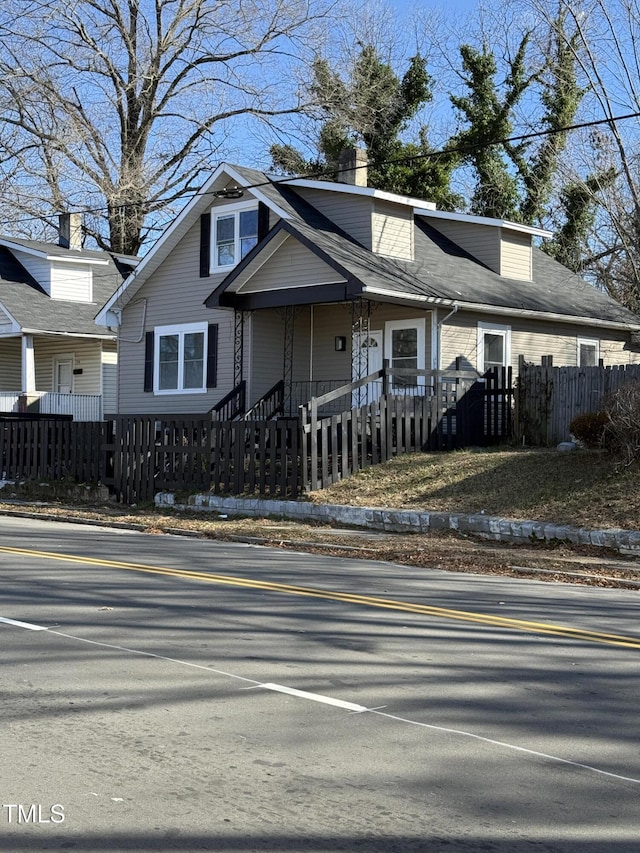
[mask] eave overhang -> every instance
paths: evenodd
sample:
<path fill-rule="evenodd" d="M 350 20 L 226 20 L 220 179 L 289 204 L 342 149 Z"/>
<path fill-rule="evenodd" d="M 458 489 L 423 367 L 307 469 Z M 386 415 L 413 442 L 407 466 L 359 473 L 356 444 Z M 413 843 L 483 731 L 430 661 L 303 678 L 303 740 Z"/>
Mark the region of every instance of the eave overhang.
<path fill-rule="evenodd" d="M 362 294 L 363 298 L 379 299 L 387 301 L 399 301 L 410 304 L 419 304 L 427 308 L 439 306 L 449 308 L 456 306 L 458 310 L 464 310 L 475 313 L 500 315 L 507 317 L 544 321 L 562 322 L 574 325 L 588 326 L 631 333 L 640 331 L 640 320 L 636 323 L 601 319 L 582 316 L 504 306 L 498 306 L 481 303 L 469 302 L 457 299 L 441 298 L 425 295 L 405 293 L 370 286 L 364 288 Z"/>

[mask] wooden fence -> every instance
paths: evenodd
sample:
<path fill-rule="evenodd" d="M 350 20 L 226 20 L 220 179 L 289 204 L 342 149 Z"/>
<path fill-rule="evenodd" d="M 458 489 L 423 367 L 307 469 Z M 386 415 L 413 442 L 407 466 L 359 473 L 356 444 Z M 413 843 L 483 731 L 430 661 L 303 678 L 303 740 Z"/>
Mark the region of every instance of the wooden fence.
<path fill-rule="evenodd" d="M 510 371 L 495 371 L 481 380 L 473 372 L 426 372 L 422 395 L 393 393 L 393 388 L 417 372 L 386 369 L 360 381 L 361 387 L 380 379 L 385 392 L 374 402 L 326 417 L 320 416 L 322 406 L 345 394 L 344 386 L 316 399 L 302 409 L 301 418 L 219 420 L 210 413 L 191 416 L 115 416 L 106 421 L 93 423 L 52 420 L 8 420 L 0 423 L 0 479 L 63 479 L 106 484 L 123 503 L 149 502 L 158 491 L 212 491 L 217 494 L 250 495 L 296 499 L 304 489 L 319 489 L 367 466 L 381 463 L 400 453 L 432 449 L 443 450 L 475 444 L 488 444 L 509 436 L 511 423 Z"/>
<path fill-rule="evenodd" d="M 152 500 L 155 493 L 166 490 L 211 491 L 217 494 L 256 495 L 294 499 L 300 494 L 299 421 L 286 419 L 258 421 L 218 421 L 207 415 L 202 416 L 166 418 L 157 416 L 118 416 L 108 423 L 105 447 L 106 470 L 104 481 L 120 500 L 127 503 Z"/>
<path fill-rule="evenodd" d="M 419 377 L 424 379 L 423 390 L 421 395 L 392 393 L 394 378 L 397 384 L 411 377 L 415 382 L 416 370 L 384 368 L 349 386 L 352 391 L 382 381 L 383 392 L 377 400 L 341 413 L 322 417 L 319 413 L 324 406 L 330 407 L 333 400 L 346 394 L 342 386 L 301 407 L 301 445 L 303 489 L 321 489 L 366 467 L 382 463 L 401 453 L 435 450 L 450 450 L 472 445 L 483 446 L 503 441 L 511 436 L 512 420 L 512 368 L 494 368 L 481 378 L 474 371 L 418 371 Z"/>
<path fill-rule="evenodd" d="M 49 420 L 15 420 L 11 419 L 0 421 L 0 478 L 8 480 L 37 479 L 50 481 L 71 478 L 83 482 L 96 483 L 104 481 L 104 424 L 100 422 L 76 422 L 60 418 Z"/>
<path fill-rule="evenodd" d="M 608 367 L 554 367 L 548 364 L 532 365 L 521 362 L 515 395 L 515 436 L 518 441 L 533 446 L 554 446 L 570 438 L 569 425 L 576 415 L 599 410 L 607 396 L 623 385 L 633 381 L 640 382 L 640 365 L 624 365 Z"/>

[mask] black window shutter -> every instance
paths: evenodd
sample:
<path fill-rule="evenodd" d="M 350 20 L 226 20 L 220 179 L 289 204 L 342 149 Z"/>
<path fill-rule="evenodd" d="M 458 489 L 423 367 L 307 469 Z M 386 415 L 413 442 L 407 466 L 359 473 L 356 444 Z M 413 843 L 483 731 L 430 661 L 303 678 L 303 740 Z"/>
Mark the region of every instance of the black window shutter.
<path fill-rule="evenodd" d="M 211 213 L 201 214 L 200 221 L 200 277 L 208 277 L 210 274 L 211 248 Z"/>
<path fill-rule="evenodd" d="M 267 205 L 262 202 L 259 202 L 258 209 L 258 242 L 260 242 L 267 234 L 269 230 L 269 219 L 270 211 Z"/>
<path fill-rule="evenodd" d="M 144 392 L 149 392 L 153 391 L 154 352 L 154 331 L 147 331 L 145 337 L 145 356 L 144 379 Z"/>
<path fill-rule="evenodd" d="M 207 362 L 207 375 L 206 388 L 217 388 L 217 373 L 218 351 L 218 324 L 209 324 L 208 329 Z"/>

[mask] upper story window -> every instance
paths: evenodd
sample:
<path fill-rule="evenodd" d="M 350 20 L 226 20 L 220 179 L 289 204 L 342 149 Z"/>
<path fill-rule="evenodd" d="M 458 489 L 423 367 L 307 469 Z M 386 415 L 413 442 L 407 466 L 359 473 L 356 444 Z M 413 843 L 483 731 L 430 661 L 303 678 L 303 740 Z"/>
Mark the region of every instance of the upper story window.
<path fill-rule="evenodd" d="M 577 343 L 577 363 L 579 367 L 593 366 L 597 366 L 599 361 L 599 340 L 595 339 L 578 338 Z"/>
<path fill-rule="evenodd" d="M 212 269 L 230 268 L 236 264 L 258 243 L 258 209 L 254 201 L 212 210 Z"/>

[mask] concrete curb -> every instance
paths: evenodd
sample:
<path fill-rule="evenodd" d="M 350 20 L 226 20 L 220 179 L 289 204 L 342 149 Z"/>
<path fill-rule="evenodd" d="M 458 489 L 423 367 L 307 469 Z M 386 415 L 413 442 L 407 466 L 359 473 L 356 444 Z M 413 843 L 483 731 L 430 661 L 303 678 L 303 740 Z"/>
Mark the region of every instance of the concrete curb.
<path fill-rule="evenodd" d="M 251 498 L 222 497 L 209 494 L 199 494 L 190 496 L 187 504 L 176 503 L 174 493 L 163 492 L 155 495 L 155 505 L 159 508 L 211 511 L 221 514 L 255 517 L 278 516 L 300 521 L 318 520 L 330 524 L 337 524 L 398 533 L 427 533 L 433 530 L 451 530 L 476 536 L 484 539 L 522 544 L 558 541 L 606 548 L 630 555 L 640 555 L 640 532 L 617 529 L 597 530 L 526 520 L 515 520 L 489 516 L 482 513 L 471 514 L 419 511 L 349 506 Z"/>

